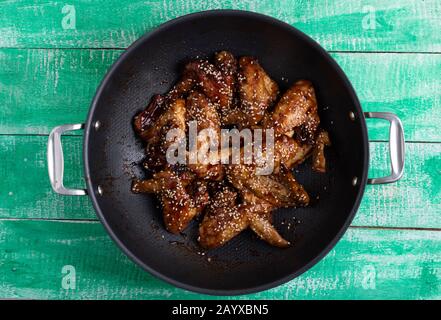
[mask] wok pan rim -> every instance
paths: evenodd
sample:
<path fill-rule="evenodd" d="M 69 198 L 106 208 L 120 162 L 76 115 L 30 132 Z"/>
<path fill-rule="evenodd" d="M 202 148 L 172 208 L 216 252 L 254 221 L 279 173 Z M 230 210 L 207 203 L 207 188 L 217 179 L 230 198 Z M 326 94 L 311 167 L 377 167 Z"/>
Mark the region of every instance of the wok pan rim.
<path fill-rule="evenodd" d="M 323 259 L 342 237 L 351 223 L 359 207 L 366 186 L 369 161 L 368 134 L 361 106 L 354 89 L 343 71 L 327 51 L 307 35 L 287 23 L 263 14 L 247 11 L 222 9 L 204 11 L 188 14 L 171 20 L 162 24 L 155 29 L 143 35 L 128 47 L 121 55 L 108 71 L 98 87 L 90 107 L 85 127 L 83 148 L 84 170 L 88 192 L 97 215 L 110 237 L 127 256 L 146 271 L 158 278 L 180 288 L 203 294 L 226 296 L 249 294 L 271 289 L 289 281 L 299 276 Z M 92 120 L 99 101 L 105 87 L 123 61 L 142 43 L 157 34 L 178 23 L 209 16 L 218 16 L 231 15 L 242 17 L 258 19 L 263 22 L 274 24 L 289 30 L 293 34 L 293 38 L 300 38 L 319 52 L 322 57 L 329 63 L 342 79 L 354 104 L 354 108 L 360 120 L 363 142 L 364 155 L 363 174 L 359 177 L 358 192 L 352 210 L 348 215 L 344 223 L 333 238 L 319 254 L 301 268 L 290 273 L 278 279 L 261 285 L 230 290 L 206 288 L 185 283 L 166 276 L 159 271 L 151 267 L 139 259 L 118 237 L 110 226 L 98 203 L 96 191 L 90 179 L 91 175 L 89 164 L 89 137 L 94 132 Z"/>

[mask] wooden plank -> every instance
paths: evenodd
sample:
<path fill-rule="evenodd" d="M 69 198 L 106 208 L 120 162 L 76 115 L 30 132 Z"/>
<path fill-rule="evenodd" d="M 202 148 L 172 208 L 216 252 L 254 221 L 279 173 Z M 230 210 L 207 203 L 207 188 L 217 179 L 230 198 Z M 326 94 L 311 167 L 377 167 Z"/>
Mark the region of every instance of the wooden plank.
<path fill-rule="evenodd" d="M 366 187 L 365 195 L 352 225 L 365 226 L 436 228 L 441 228 L 441 144 L 406 143 L 406 149 L 405 170 L 402 179 L 395 183 L 383 185 L 371 185 Z M 390 174 L 389 152 L 387 143 L 370 143 L 371 154 L 369 177 L 375 177 L 386 176 Z"/>
<path fill-rule="evenodd" d="M 48 134 L 52 128 L 60 124 L 84 122 L 95 91 L 107 69 L 116 59 L 122 51 L 104 50 L 72 50 L 68 51 L 60 50 L 0 50 L 0 104 L 3 106 L 0 111 L 0 133 L 24 134 Z"/>
<path fill-rule="evenodd" d="M 35 218 L 41 219 L 48 218 L 97 219 L 88 196 L 65 196 L 59 195 L 52 191 L 48 176 L 46 152 L 47 148 L 47 136 L 0 136 L 0 177 L 0 217 Z M 71 136 L 63 138 L 63 143 L 65 163 L 65 186 L 70 187 L 84 188 L 85 184 L 82 174 L 82 136 Z"/>
<path fill-rule="evenodd" d="M 397 0 L 392 2 L 385 0 L 372 0 L 367 3 L 359 0 L 343 4 L 337 0 L 321 1 L 323 0 L 275 1 L 268 0 L 260 1 L 247 0 L 241 1 L 224 0 L 207 2 L 178 0 L 164 1 L 151 1 L 108 0 L 105 4 L 83 0 L 70 1 L 69 3 L 54 1 L 11 0 L 0 3 L 0 28 L 2 36 L 0 42 L 0 47 L 67 47 L 71 48 L 86 47 L 100 48 L 104 47 L 119 48 L 126 47 L 139 37 L 164 22 L 182 15 L 203 10 L 226 8 L 248 10 L 263 13 L 287 22 L 308 34 L 328 50 L 441 52 L 441 21 L 438 17 L 441 13 L 441 3 L 436 0 Z"/>
<path fill-rule="evenodd" d="M 11 221 L 0 221 L 0 251 L 2 255 L 0 266 L 0 297 L 5 298 L 67 299 L 180 299 L 184 298 L 199 299 L 217 298 L 192 293 L 172 287 L 144 272 L 120 252 L 104 231 L 100 223 L 92 222 Z M 246 296 L 234 297 L 244 299 L 383 299 L 441 299 L 441 232 L 431 231 L 350 229 L 328 256 L 309 271 L 295 280 L 271 290 Z M 76 276 L 75 289 L 62 289 L 63 266 L 74 266 Z"/>
<path fill-rule="evenodd" d="M 46 152 L 47 136 L 0 136 L 0 174 L 3 178 L 0 182 L 0 217 L 7 218 L 38 218 L 67 219 L 95 219 L 94 211 L 87 197 L 73 197 L 57 195 L 52 191 L 48 179 L 46 161 Z M 402 180 L 395 184 L 368 186 L 361 206 L 353 225 L 364 226 L 435 228 L 441 228 L 441 182 L 439 178 L 441 165 L 441 144 L 430 144 L 408 143 L 405 174 Z M 64 140 L 66 171 L 66 186 L 77 187 L 83 187 L 81 156 L 82 140 L 81 136 L 66 136 Z M 371 143 L 371 176 L 388 175 L 387 143 Z"/>
<path fill-rule="evenodd" d="M 95 90 L 108 68 L 123 51 L 109 50 L 71 50 L 1 49 L 0 54 L 0 106 L 0 133 L 17 134 L 48 134 L 53 127 L 59 124 L 81 122 L 85 120 Z M 441 55 L 413 54 L 392 54 L 334 53 L 333 56 L 345 71 L 355 87 L 365 111 L 389 111 L 398 114 L 402 120 L 405 128 L 405 136 L 407 141 L 441 141 L 441 131 L 437 129 L 441 120 L 441 115 L 438 111 L 441 107 Z M 387 140 L 388 130 L 386 121 L 369 120 L 370 138 L 377 140 Z"/>
<path fill-rule="evenodd" d="M 406 141 L 441 141 L 441 130 L 439 130 L 441 102 L 441 55 L 413 54 L 368 54 L 364 53 L 352 54 L 336 54 L 332 55 L 346 73 L 356 91 L 364 111 L 392 112 L 398 115 L 402 121 L 404 128 Z M 368 120 L 369 138 L 375 140 L 388 140 L 389 128 L 388 121 Z"/>

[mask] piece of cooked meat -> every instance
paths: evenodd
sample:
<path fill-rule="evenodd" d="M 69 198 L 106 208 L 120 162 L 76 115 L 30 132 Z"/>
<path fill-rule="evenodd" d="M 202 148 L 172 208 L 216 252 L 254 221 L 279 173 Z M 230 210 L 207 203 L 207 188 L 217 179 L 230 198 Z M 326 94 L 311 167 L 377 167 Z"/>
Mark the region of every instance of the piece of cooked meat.
<path fill-rule="evenodd" d="M 322 173 L 326 172 L 326 160 L 325 156 L 324 151 L 325 146 L 329 146 L 331 143 L 328 132 L 324 130 L 320 130 L 320 131 L 317 136 L 315 142 L 315 144 L 312 151 L 312 169 L 318 172 Z"/>
<path fill-rule="evenodd" d="M 197 91 L 192 91 L 189 95 L 186 102 L 187 114 L 187 121 L 197 121 L 197 126 L 198 132 L 202 130 L 211 128 L 218 134 L 220 134 L 221 122 L 215 106 L 209 101 L 205 95 Z"/>
<path fill-rule="evenodd" d="M 223 74 L 217 67 L 206 60 L 197 60 L 188 63 L 185 67 L 184 73 L 184 77 L 194 79 L 194 87 L 196 88 L 206 95 L 210 100 L 213 103 L 221 110 L 230 108 L 232 102 L 233 94 L 232 89 L 226 80 Z"/>
<path fill-rule="evenodd" d="M 225 51 L 221 51 L 217 53 L 216 53 L 214 58 L 214 62 L 215 66 L 219 69 L 224 76 L 231 77 L 228 82 L 232 84 L 234 84 L 235 79 L 237 70 L 237 60 L 231 52 Z"/>
<path fill-rule="evenodd" d="M 279 91 L 277 83 L 271 79 L 255 58 L 247 56 L 239 58 L 238 82 L 239 94 L 240 98 L 239 107 L 231 111 L 229 115 L 225 117 L 224 124 L 236 124 L 242 127 L 247 127 L 255 125 L 259 123 L 265 115 L 265 111 L 275 102 Z"/>
<path fill-rule="evenodd" d="M 284 134 L 292 137 L 296 132 L 296 138 L 303 142 L 312 143 L 315 133 L 320 122 L 317 111 L 317 103 L 314 89 L 311 82 L 306 80 L 301 80 L 296 82 L 293 86 L 286 91 L 282 96 L 271 115 L 267 116 L 264 122 L 265 128 L 274 128 L 276 136 Z"/>
<path fill-rule="evenodd" d="M 178 233 L 183 231 L 189 223 L 198 213 L 198 209 L 189 193 L 187 192 L 186 188 L 188 184 L 188 180 L 184 178 L 182 180 L 178 173 L 169 170 L 165 170 L 154 174 L 152 179 L 146 180 L 135 180 L 132 184 L 132 191 L 136 193 L 156 193 L 159 197 L 162 206 L 164 223 L 167 230 L 172 233 Z"/>
<path fill-rule="evenodd" d="M 255 168 L 247 165 L 229 165 L 226 171 L 227 177 L 234 187 L 240 192 L 245 189 L 251 191 L 260 198 L 264 199 L 276 207 L 281 207 L 288 206 L 291 204 L 289 191 L 282 185 L 268 176 L 259 176 L 255 174 Z"/>
<path fill-rule="evenodd" d="M 309 204 L 310 198 L 308 194 L 302 185 L 298 183 L 293 174 L 292 171 L 282 166 L 279 174 L 273 176 L 284 186 L 289 190 L 291 196 L 291 200 L 294 204 L 291 206 L 306 206 Z"/>
<path fill-rule="evenodd" d="M 286 240 L 281 236 L 268 219 L 265 215 L 254 214 L 250 216 L 249 220 L 250 222 L 250 228 L 263 240 L 274 246 L 284 248 L 289 246 L 290 242 Z"/>
<path fill-rule="evenodd" d="M 218 192 L 209 204 L 208 209 L 199 227 L 199 236 L 198 240 L 201 246 L 208 249 L 218 247 L 223 245 L 248 227 L 248 219 L 247 215 L 239 210 L 236 204 L 237 193 L 228 188 L 224 188 L 223 190 Z"/>
<path fill-rule="evenodd" d="M 147 143 L 145 150 L 145 157 L 142 164 L 144 168 L 149 172 L 156 172 L 160 171 L 167 166 L 167 161 L 162 144 L 160 143 Z"/>
<path fill-rule="evenodd" d="M 189 74 L 184 74 L 180 80 L 175 84 L 171 90 L 167 93 L 166 98 L 168 101 L 172 101 L 179 98 L 185 98 L 186 96 L 192 89 L 195 85 L 196 82 L 194 78 Z"/>
<path fill-rule="evenodd" d="M 163 113 L 158 116 L 155 122 L 148 126 L 144 128 L 144 132 L 142 134 L 146 139 L 147 137 L 149 143 L 153 143 L 161 140 L 165 140 L 165 137 L 168 131 L 172 129 L 179 129 L 185 133 L 186 131 L 186 101 L 183 99 L 176 99 L 169 104 L 166 108 Z"/>
<path fill-rule="evenodd" d="M 196 150 L 189 150 L 190 154 L 194 154 L 194 159 L 188 162 L 188 166 L 199 178 L 213 180 L 222 180 L 224 175 L 223 165 L 220 162 L 220 155 L 216 152 L 213 159 L 212 154 L 210 151 L 210 145 L 211 139 L 217 140 L 217 143 L 220 144 L 220 134 L 221 128 L 220 123 L 220 119 L 215 106 L 208 100 L 205 95 L 194 90 L 187 98 L 187 121 L 196 121 L 197 127 L 197 132 L 201 132 L 203 130 L 211 130 L 211 134 L 205 135 L 198 135 L 197 142 Z"/>
<path fill-rule="evenodd" d="M 134 117 L 134 127 L 135 131 L 144 141 L 148 142 L 152 137 L 152 130 L 149 130 L 153 127 L 155 127 L 155 123 L 158 119 L 160 115 L 164 113 L 165 109 L 165 98 L 161 95 L 154 95 L 151 101 L 145 109 L 139 113 Z"/>
<path fill-rule="evenodd" d="M 184 69 L 183 75 L 180 79 L 167 94 L 166 97 L 169 100 L 174 100 L 178 98 L 185 98 L 197 84 L 206 94 L 207 91 L 210 98 L 217 101 L 215 94 L 215 87 L 223 88 L 225 86 L 221 82 L 225 82 L 226 92 L 230 101 L 225 100 L 227 103 L 220 104 L 224 107 L 229 107 L 233 96 L 233 93 L 236 80 L 237 61 L 233 54 L 227 51 L 222 51 L 215 54 L 214 65 L 217 69 L 217 71 L 208 61 L 204 60 L 194 61 L 187 64 Z M 220 73 L 224 77 L 222 78 L 218 77 Z"/>
<path fill-rule="evenodd" d="M 242 193 L 243 200 L 243 204 L 240 205 L 240 210 L 246 210 L 249 220 L 249 227 L 263 240 L 274 246 L 282 247 L 286 247 L 290 245 L 289 241 L 285 240 L 272 225 L 272 210 L 276 208 L 268 202 L 254 195 L 252 192 L 249 191 Z"/>
<path fill-rule="evenodd" d="M 232 165 L 227 165 L 226 171 L 227 179 L 239 192 L 250 191 L 254 193 L 258 197 L 270 203 L 275 207 L 280 207 L 303 206 L 309 202 L 309 198 L 306 192 L 301 185 L 296 182 L 291 172 L 284 170 L 282 175 L 256 175 L 255 165 L 236 164 L 238 165 Z M 290 177 L 281 179 L 285 175 Z"/>
<path fill-rule="evenodd" d="M 280 171 L 280 166 L 282 165 L 289 169 L 293 168 L 304 161 L 310 154 L 313 146 L 306 144 L 302 144 L 296 141 L 296 140 L 285 135 L 276 138 L 274 145 L 274 153 L 275 157 L 274 166 L 276 173 Z"/>
<path fill-rule="evenodd" d="M 269 165 L 268 161 L 274 160 L 274 173 L 279 173 L 281 165 L 289 169 L 291 169 L 304 162 L 310 155 L 313 147 L 312 145 L 300 143 L 294 139 L 285 135 L 280 136 L 275 138 L 274 142 L 274 146 L 271 151 L 267 149 L 265 138 L 265 132 L 263 129 L 263 135 L 261 153 L 258 159 L 256 154 L 257 150 L 254 148 L 253 163 L 263 168 L 265 165 Z M 229 149 L 221 149 L 220 154 L 225 158 L 231 158 L 232 154 Z M 240 153 L 240 159 L 243 161 L 244 148 L 241 148 Z M 262 129 L 258 126 L 254 126 L 253 129 Z"/>
<path fill-rule="evenodd" d="M 229 103 L 224 105 L 220 106 L 219 111 L 220 119 L 221 117 L 223 123 L 225 122 L 224 118 L 235 108 L 236 104 L 236 96 L 237 74 L 238 62 L 232 53 L 226 51 L 222 51 L 215 54 L 214 60 L 214 64 L 220 71 L 223 76 L 226 85 L 227 91 L 226 91 L 229 98 Z"/>
<path fill-rule="evenodd" d="M 257 196 L 251 191 L 244 188 L 240 191 L 243 203 L 240 205 L 247 208 L 248 212 L 253 213 L 257 213 L 270 216 L 271 211 L 277 208 L 275 206 L 267 201 Z"/>
<path fill-rule="evenodd" d="M 235 205 L 237 193 L 228 188 L 224 188 L 222 191 L 218 192 L 208 207 L 208 211 L 200 225 L 199 230 L 199 243 L 205 248 L 209 249 L 218 247 L 223 245 L 244 230 L 249 227 L 263 240 L 275 246 L 282 247 L 287 247 L 289 242 L 283 239 L 271 223 L 271 215 L 270 211 L 272 207 L 270 204 L 254 196 L 250 192 L 247 196 L 247 200 L 242 205 Z"/>
<path fill-rule="evenodd" d="M 173 101 L 169 101 L 168 105 L 164 106 L 164 98 L 160 96 L 155 96 L 153 100 L 146 109 L 137 115 L 134 120 L 134 127 L 139 136 L 147 143 L 146 148 L 146 157 L 144 163 L 145 167 L 154 171 L 161 169 L 166 163 L 166 151 L 171 144 L 176 142 L 176 140 L 168 141 L 166 139 L 167 132 L 172 129 L 180 129 L 185 135 L 186 127 L 186 101 L 183 99 L 177 99 Z M 180 137 L 179 139 L 186 137 Z"/>
<path fill-rule="evenodd" d="M 203 212 L 203 211 L 208 204 L 210 199 L 207 186 L 207 181 L 203 180 L 194 179 L 186 188 L 186 190 L 189 194 L 193 201 L 194 205 L 196 209 L 196 215 L 198 215 Z"/>

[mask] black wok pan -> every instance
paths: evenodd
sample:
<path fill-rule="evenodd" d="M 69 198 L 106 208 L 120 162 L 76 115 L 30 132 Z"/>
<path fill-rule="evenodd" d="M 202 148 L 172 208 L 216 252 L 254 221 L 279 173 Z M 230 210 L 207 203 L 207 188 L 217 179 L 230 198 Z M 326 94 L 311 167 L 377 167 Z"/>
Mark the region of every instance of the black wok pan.
<path fill-rule="evenodd" d="M 69 195 L 89 195 L 99 218 L 112 238 L 125 253 L 148 272 L 179 287 L 208 294 L 227 295 L 251 293 L 277 286 L 305 272 L 326 255 L 347 229 L 358 209 L 366 183 L 384 183 L 396 181 L 401 177 L 404 160 L 404 141 L 401 123 L 392 113 L 363 113 L 354 91 L 346 76 L 330 56 L 313 40 L 289 25 L 269 17 L 249 12 L 222 10 L 192 14 L 168 22 L 139 39 L 124 52 L 105 77 L 98 89 L 92 103 L 86 124 L 58 126 L 50 134 L 48 148 L 49 173 L 53 189 L 59 193 Z M 279 84 L 282 91 L 299 79 L 311 80 L 316 90 L 320 115 L 324 128 L 329 131 L 333 145 L 326 153 L 329 168 L 326 174 L 312 173 L 309 163 L 302 165 L 295 174 L 314 200 L 308 208 L 279 210 L 275 215 L 275 226 L 285 238 L 294 244 L 288 249 L 275 248 L 258 239 L 250 232 L 244 232 L 223 247 L 205 252 L 197 245 L 197 222 L 193 222 L 183 235 L 176 236 L 164 230 L 161 214 L 154 197 L 133 194 L 130 190 L 132 177 L 142 177 L 143 173 L 139 166 L 144 154 L 142 144 L 135 136 L 132 126 L 133 116 L 144 108 L 154 94 L 166 92 L 178 78 L 185 62 L 197 56 L 210 57 L 218 50 L 228 50 L 237 55 L 251 55 L 257 57 L 267 71 Z M 390 121 L 390 150 L 392 173 L 389 177 L 367 180 L 369 146 L 365 120 L 365 116 L 385 118 Z M 68 189 L 63 186 L 63 160 L 60 136 L 64 131 L 84 128 L 84 167 L 87 190 Z"/>

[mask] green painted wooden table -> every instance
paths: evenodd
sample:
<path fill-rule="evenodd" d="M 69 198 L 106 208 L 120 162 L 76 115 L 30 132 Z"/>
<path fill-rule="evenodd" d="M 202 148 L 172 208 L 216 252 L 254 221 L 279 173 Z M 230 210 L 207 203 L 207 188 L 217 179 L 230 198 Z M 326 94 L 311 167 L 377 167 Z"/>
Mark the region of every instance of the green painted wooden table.
<path fill-rule="evenodd" d="M 345 71 L 352 82 L 366 111 L 389 111 L 398 114 L 404 123 L 407 155 L 404 178 L 396 184 L 368 187 L 356 218 L 344 237 L 325 259 L 299 278 L 275 289 L 239 298 L 302 299 L 441 299 L 441 2 L 437 0 L 398 0 L 340 1 L 336 0 L 258 1 L 251 0 L 181 1 L 134 1 L 124 0 L 94 1 L 54 1 L 8 0 L 0 3 L 0 298 L 40 298 L 65 299 L 88 298 L 118 299 L 211 298 L 175 288 L 144 272 L 121 253 L 107 235 L 97 220 L 88 197 L 67 197 L 54 194 L 49 185 L 46 163 L 47 136 L 52 127 L 60 124 L 83 122 L 96 87 L 108 68 L 128 45 L 144 33 L 170 19 L 191 12 L 217 8 L 244 9 L 264 13 L 288 22 L 308 34 L 328 50 Z M 372 157 L 370 175 L 387 174 L 387 128 L 384 122 L 368 121 Z M 69 186 L 82 186 L 81 157 L 82 139 L 79 134 L 63 137 L 67 156 L 66 180 Z M 65 266 L 74 266 L 76 275 L 75 289 L 63 286 L 64 272 L 72 270 Z"/>

